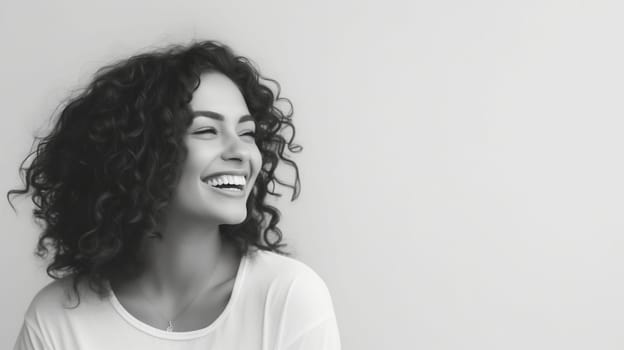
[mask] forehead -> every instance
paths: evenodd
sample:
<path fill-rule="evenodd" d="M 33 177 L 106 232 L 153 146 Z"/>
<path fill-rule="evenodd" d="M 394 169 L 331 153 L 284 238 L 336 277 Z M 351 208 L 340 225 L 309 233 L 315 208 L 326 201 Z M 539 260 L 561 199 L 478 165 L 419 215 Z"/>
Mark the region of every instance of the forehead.
<path fill-rule="evenodd" d="M 215 112 L 223 115 L 226 117 L 238 118 L 242 115 L 249 114 L 247 106 L 243 96 L 234 82 L 222 73 L 214 72 L 205 73 L 200 76 L 200 83 L 197 89 L 194 93 L 191 101 L 190 106 L 193 111 L 201 111 L 206 110 Z"/>

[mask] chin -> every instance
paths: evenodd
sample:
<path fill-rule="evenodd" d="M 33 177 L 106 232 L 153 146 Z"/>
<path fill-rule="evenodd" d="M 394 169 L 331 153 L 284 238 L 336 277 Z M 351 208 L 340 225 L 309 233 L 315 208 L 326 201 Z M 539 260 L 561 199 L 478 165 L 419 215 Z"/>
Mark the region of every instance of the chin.
<path fill-rule="evenodd" d="M 235 225 L 240 224 L 245 221 L 245 217 L 242 217 L 244 218 L 229 220 L 225 221 L 225 219 L 222 223 L 222 224 L 231 225 Z"/>
<path fill-rule="evenodd" d="M 241 213 L 227 213 L 229 214 L 224 213 L 221 215 L 216 216 L 221 223 L 221 224 L 234 225 L 239 224 L 245 221 L 247 215 L 246 211 Z"/>

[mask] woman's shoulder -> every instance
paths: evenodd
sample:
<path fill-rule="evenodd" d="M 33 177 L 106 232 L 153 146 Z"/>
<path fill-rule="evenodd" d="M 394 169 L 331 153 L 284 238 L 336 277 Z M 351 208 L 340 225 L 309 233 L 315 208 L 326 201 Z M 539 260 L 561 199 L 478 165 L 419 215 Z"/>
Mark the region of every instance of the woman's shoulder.
<path fill-rule="evenodd" d="M 290 281 L 297 279 L 303 280 L 314 281 L 318 283 L 324 283 L 318 273 L 312 269 L 309 265 L 296 258 L 270 251 L 262 250 L 257 250 L 249 257 L 251 268 L 271 279 L 277 278 Z"/>
<path fill-rule="evenodd" d="M 257 275 L 265 278 L 263 285 L 253 285 L 250 293 L 263 293 L 263 311 L 270 315 L 274 315 L 281 326 L 285 344 L 293 343 L 302 337 L 313 337 L 318 340 L 326 336 L 311 332 L 334 332 L 338 338 L 337 331 L 336 318 L 331 295 L 327 285 L 317 272 L 300 260 L 268 251 L 261 251 L 252 259 L 251 278 L 255 282 L 259 281 Z M 326 329 L 322 327 L 330 327 Z"/>
<path fill-rule="evenodd" d="M 68 310 L 79 306 L 78 299 L 79 295 L 81 304 L 88 300 L 93 299 L 96 295 L 84 282 L 78 283 L 78 296 L 75 292 L 73 288 L 74 277 L 70 275 L 65 277 L 53 280 L 39 290 L 32 299 L 25 314 L 27 320 L 40 322 L 48 319 L 52 317 L 58 318 Z"/>
<path fill-rule="evenodd" d="M 71 284 L 72 278 L 68 276 L 60 279 L 56 279 L 43 286 L 34 296 L 26 313 L 39 313 L 53 310 L 62 305 L 64 301 L 68 298 L 67 290 Z"/>
<path fill-rule="evenodd" d="M 326 283 L 320 275 L 307 264 L 295 258 L 268 251 L 258 250 L 255 256 L 250 258 L 252 274 L 256 276 L 249 276 L 254 279 L 262 279 L 275 290 L 282 290 L 293 305 L 299 304 L 304 305 L 306 309 L 328 310 L 332 310 L 332 302 L 329 290 Z"/>

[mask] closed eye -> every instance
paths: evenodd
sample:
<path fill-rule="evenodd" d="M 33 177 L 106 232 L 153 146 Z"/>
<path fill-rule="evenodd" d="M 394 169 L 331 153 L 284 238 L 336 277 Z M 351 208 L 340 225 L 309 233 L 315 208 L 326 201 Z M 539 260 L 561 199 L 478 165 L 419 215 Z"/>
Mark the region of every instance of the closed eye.
<path fill-rule="evenodd" d="M 209 129 L 204 129 L 194 132 L 194 134 L 200 134 L 211 133 L 216 134 L 216 130 L 211 128 Z"/>
<path fill-rule="evenodd" d="M 216 130 L 211 128 L 209 128 L 205 129 L 199 130 L 193 133 L 194 134 L 204 134 L 209 133 L 216 134 Z M 244 136 L 250 136 L 254 138 L 255 138 L 256 134 L 254 131 L 250 131 L 243 134 L 241 135 Z"/>

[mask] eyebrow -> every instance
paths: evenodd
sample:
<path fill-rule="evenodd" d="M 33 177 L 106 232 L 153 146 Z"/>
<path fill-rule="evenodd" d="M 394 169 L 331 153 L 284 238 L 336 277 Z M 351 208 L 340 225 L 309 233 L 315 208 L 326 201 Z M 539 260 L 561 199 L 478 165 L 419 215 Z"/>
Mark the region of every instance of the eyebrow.
<path fill-rule="evenodd" d="M 223 115 L 212 111 L 204 110 L 206 111 L 193 111 L 193 115 L 196 117 L 201 116 L 211 118 L 220 121 L 224 121 L 224 118 L 225 119 Z M 238 119 L 238 123 L 242 123 L 248 121 L 254 121 L 253 117 L 247 114 L 242 116 Z"/>

